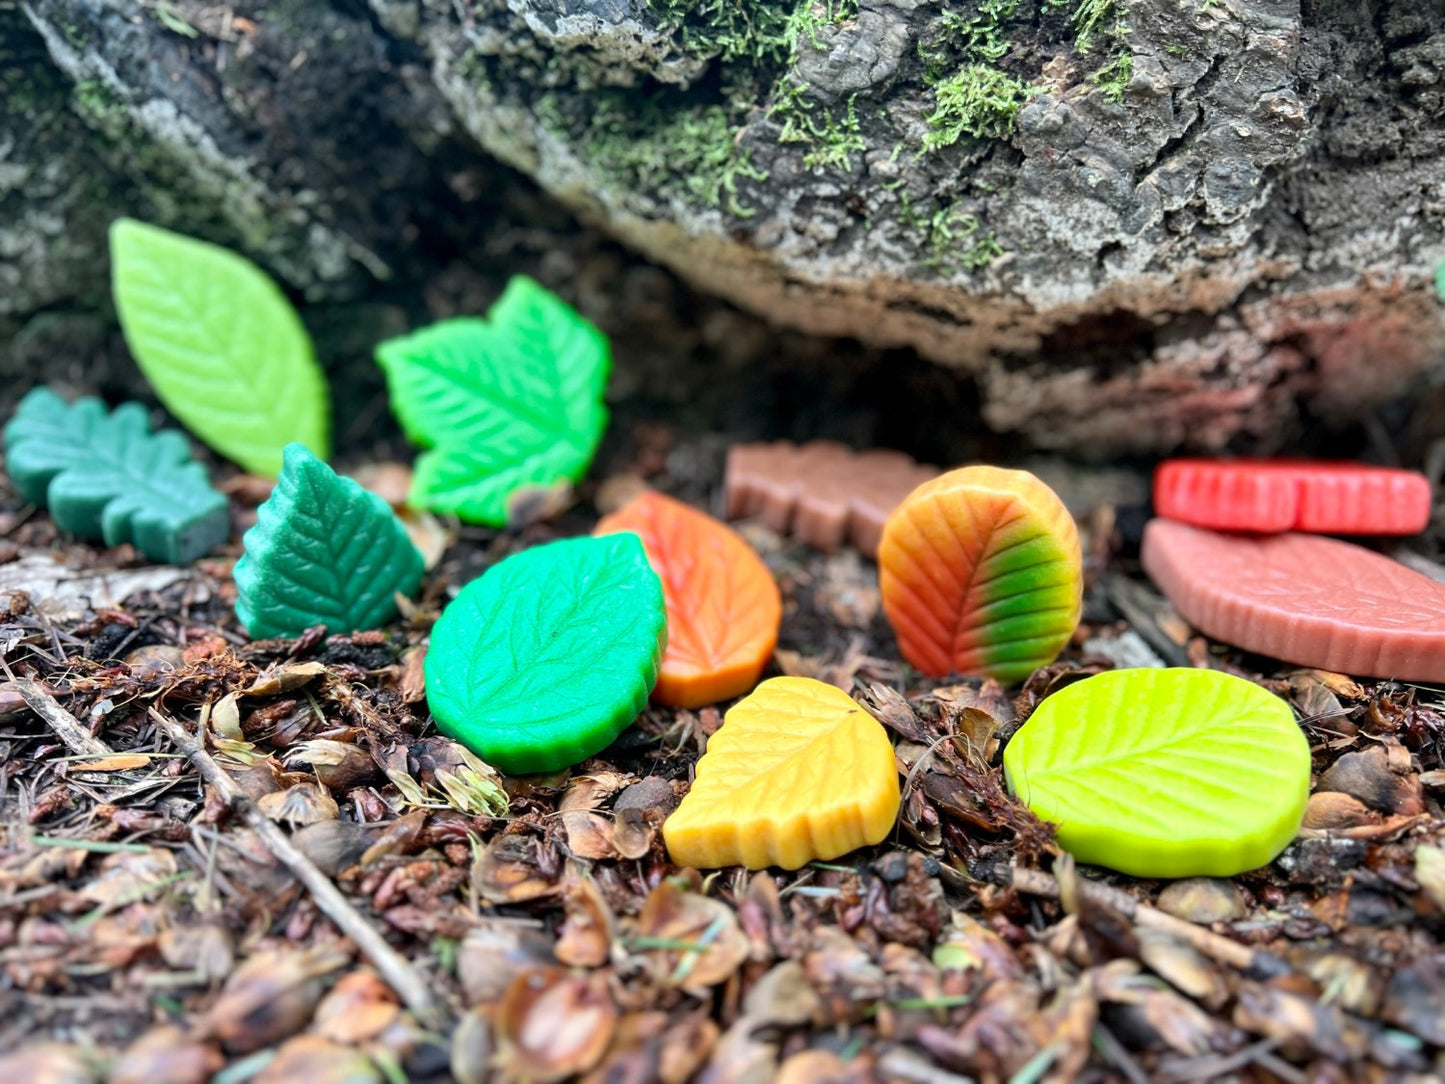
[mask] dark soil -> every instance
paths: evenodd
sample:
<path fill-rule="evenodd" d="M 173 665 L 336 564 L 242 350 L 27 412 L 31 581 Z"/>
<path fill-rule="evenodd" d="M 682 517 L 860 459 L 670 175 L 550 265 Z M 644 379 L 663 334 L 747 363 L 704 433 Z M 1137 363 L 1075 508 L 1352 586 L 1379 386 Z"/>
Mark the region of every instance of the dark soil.
<path fill-rule="evenodd" d="M 1013 691 L 977 681 L 936 685 L 906 669 L 880 612 L 875 567 L 854 552 L 820 555 L 750 523 L 742 527 L 782 584 L 786 613 L 775 668 L 829 680 L 864 700 L 890 730 L 907 773 L 900 824 L 885 845 L 795 872 L 681 871 L 669 864 L 658 831 L 726 706 L 694 712 L 651 708 L 605 753 L 556 777 L 505 780 L 511 806 L 503 817 L 485 808 L 476 767 L 428 724 L 418 653 L 446 598 L 504 555 L 559 535 L 584 533 L 636 478 L 710 508 L 718 495 L 726 436 L 697 436 L 635 416 L 616 424 L 593 482 L 558 520 L 511 535 L 463 528 L 430 574 L 416 609 L 382 632 L 250 644 L 235 622 L 230 569 L 240 544 L 166 582 L 131 556 L 58 538 L 46 515 L 0 497 L 0 664 L 11 683 L 0 686 L 0 1053 L 0 1081 L 217 1081 L 520 1080 L 666 1081 L 1343 1080 L 1430 1079 L 1445 1071 L 1445 823 L 1440 806 L 1445 700 L 1437 690 L 1286 668 L 1197 638 L 1139 578 L 1132 551 L 1146 510 L 1071 494 L 1084 538 L 1088 579 L 1084 625 L 1060 660 Z M 1270 867 L 1228 881 L 1150 882 L 1074 866 L 1002 784 L 1001 745 L 1051 689 L 1151 651 L 1165 661 L 1239 673 L 1290 699 L 1311 742 L 1318 776 L 1310 824 Z M 341 890 L 359 918 L 396 948 L 433 1002 L 399 997 L 246 818 L 255 802 Z M 177 748 L 167 724 L 205 735 L 211 757 L 245 796 L 228 801 Z M 102 582 L 59 585 L 34 555 L 51 554 L 77 575 L 141 573 L 129 598 L 101 600 Z M 237 528 L 249 523 L 257 495 L 235 485 Z M 87 732 L 115 755 L 75 752 Z M 79 720 L 67 744 L 53 720 Z"/>

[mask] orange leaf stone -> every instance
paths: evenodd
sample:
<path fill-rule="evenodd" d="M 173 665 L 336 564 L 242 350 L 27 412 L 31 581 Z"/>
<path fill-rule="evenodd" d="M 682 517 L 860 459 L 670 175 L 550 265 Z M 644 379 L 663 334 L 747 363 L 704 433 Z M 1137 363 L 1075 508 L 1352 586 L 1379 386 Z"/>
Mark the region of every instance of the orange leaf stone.
<path fill-rule="evenodd" d="M 652 700 L 665 705 L 688 708 L 707 705 L 742 694 L 753 687 L 772 656 L 782 617 L 781 595 L 774 578 L 758 556 L 738 534 L 714 518 L 659 493 L 647 491 L 598 523 L 596 535 L 632 531 L 641 538 L 649 563 L 662 581 L 668 622 L 667 644 Z"/>
<path fill-rule="evenodd" d="M 1056 493 L 1029 472 L 985 466 L 955 469 L 917 488 L 888 519 L 879 550 L 880 586 L 884 608 L 906 659 L 925 675 L 979 674 L 1012 684 L 1054 659 L 1072 635 L 1081 613 L 1082 559 L 1076 525 Z"/>
<path fill-rule="evenodd" d="M 881 724 L 851 697 L 832 686 L 810 678 L 780 677 L 766 681 L 727 712 L 721 729 L 710 738 L 706 754 L 699 760 L 692 789 L 662 827 L 670 857 L 679 865 L 707 868 L 735 865 L 758 869 L 773 865 L 794 870 L 810 861 L 830 859 L 884 839 L 894 825 L 901 799 L 892 746 Z"/>

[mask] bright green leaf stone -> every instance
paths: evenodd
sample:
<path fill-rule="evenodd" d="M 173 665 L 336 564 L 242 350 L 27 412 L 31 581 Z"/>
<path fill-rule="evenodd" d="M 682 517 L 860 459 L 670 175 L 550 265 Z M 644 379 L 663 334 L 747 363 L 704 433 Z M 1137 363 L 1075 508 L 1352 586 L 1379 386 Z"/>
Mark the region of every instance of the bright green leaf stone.
<path fill-rule="evenodd" d="M 411 496 L 412 505 L 458 516 L 465 521 L 499 527 L 508 524 L 513 504 L 528 492 L 578 480 L 588 468 L 609 419 L 602 398 L 610 369 L 610 349 L 605 336 L 557 297 L 526 277 L 514 276 L 486 319 L 454 318 L 378 345 L 376 356 L 387 377 L 393 409 L 410 441 L 429 450 L 417 460 Z"/>
<path fill-rule="evenodd" d="M 1058 842 L 1080 860 L 1142 877 L 1229 876 L 1266 865 L 1292 840 L 1301 823 L 1309 791 L 1311 760 L 1307 741 L 1286 702 L 1247 680 L 1214 671 L 1178 668 L 1113 670 L 1075 683 L 1048 697 L 1010 740 L 1003 758 L 1010 789 L 1041 819 L 1058 824 Z"/>
<path fill-rule="evenodd" d="M 111 226 L 110 241 L 115 302 L 129 349 L 164 405 L 207 445 L 253 473 L 274 477 L 282 466 L 282 449 L 290 442 L 300 442 L 322 458 L 329 455 L 329 399 L 323 375 L 314 358 L 310 339 L 293 307 L 272 280 L 247 259 L 224 248 L 124 217 Z"/>
<path fill-rule="evenodd" d="M 427 699 L 438 728 L 502 771 L 514 774 L 552 771 L 571 766 L 604 749 L 640 714 L 655 683 L 666 636 L 666 616 L 661 582 L 649 565 L 637 534 L 563 540 L 532 548 L 505 559 L 463 589 L 434 626 L 425 662 Z"/>
<path fill-rule="evenodd" d="M 85 397 L 70 405 L 45 388 L 35 388 L 23 398 L 5 430 L 7 469 L 18 492 L 29 502 L 48 507 L 57 526 L 80 537 L 100 539 L 112 547 L 128 541 L 153 561 L 183 565 L 231 537 L 229 501 L 210 486 L 205 468 L 192 460 L 186 439 L 175 430 L 151 434 L 145 408 L 137 403 L 123 404 L 110 414 L 99 400 Z"/>
<path fill-rule="evenodd" d="M 315 625 L 324 625 L 330 633 L 341 633 L 378 628 L 397 614 L 395 594 L 410 595 L 417 589 L 424 571 L 423 559 L 387 503 L 352 480 L 338 475 L 298 443 L 284 449 L 284 466 L 272 495 L 259 507 L 257 523 L 243 537 L 245 552 L 233 570 L 238 592 L 236 614 L 253 638 L 292 637 Z"/>

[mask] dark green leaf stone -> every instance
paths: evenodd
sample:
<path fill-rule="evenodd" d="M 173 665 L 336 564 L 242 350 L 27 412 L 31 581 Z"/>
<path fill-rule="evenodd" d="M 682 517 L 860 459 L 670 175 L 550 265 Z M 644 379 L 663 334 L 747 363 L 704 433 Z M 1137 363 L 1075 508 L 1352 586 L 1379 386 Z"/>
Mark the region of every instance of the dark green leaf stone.
<path fill-rule="evenodd" d="M 331 634 L 378 628 L 397 615 L 396 594 L 414 594 L 424 573 L 423 558 L 386 502 L 351 479 L 342 477 L 297 442 L 284 448 L 282 471 L 271 497 L 259 507 L 257 523 L 244 536 L 245 553 L 233 569 L 238 592 L 236 613 L 253 638 L 295 637 L 311 626 L 324 625 Z"/>

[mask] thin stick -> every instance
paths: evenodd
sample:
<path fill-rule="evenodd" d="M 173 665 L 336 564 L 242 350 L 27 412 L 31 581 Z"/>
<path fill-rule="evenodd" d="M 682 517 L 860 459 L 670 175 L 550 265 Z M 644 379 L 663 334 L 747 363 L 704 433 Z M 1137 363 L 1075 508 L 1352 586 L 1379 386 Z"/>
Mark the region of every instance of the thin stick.
<path fill-rule="evenodd" d="M 381 935 L 320 870 L 292 844 L 286 834 L 264 814 L 194 736 L 178 722 L 152 707 L 148 713 L 155 723 L 197 768 L 205 782 L 214 788 L 234 811 L 255 831 L 269 849 L 307 889 L 318 906 L 357 947 L 415 1015 L 425 1026 L 438 1027 L 440 1014 L 425 980 Z"/>
<path fill-rule="evenodd" d="M 29 680 L 16 680 L 7 684 L 22 696 L 27 704 L 54 732 L 73 753 L 91 758 L 99 758 L 114 755 L 114 751 L 93 735 L 70 713 L 60 706 L 56 700 L 38 684 Z"/>
<path fill-rule="evenodd" d="M 1119 889 L 1077 876 L 1078 894 L 1084 899 L 1120 912 L 1140 926 L 1165 932 L 1185 942 L 1204 955 L 1242 971 L 1277 974 L 1285 969 L 1282 961 L 1266 953 L 1259 952 L 1204 928 L 1141 903 Z M 1014 889 L 1034 895 L 1057 899 L 1062 897 L 1057 878 L 1040 871 L 1012 867 L 1011 882 Z"/>

